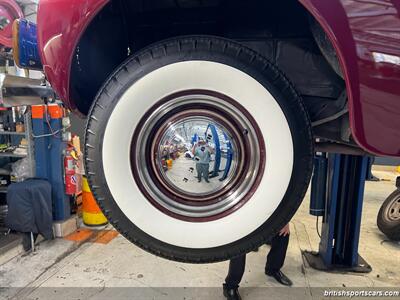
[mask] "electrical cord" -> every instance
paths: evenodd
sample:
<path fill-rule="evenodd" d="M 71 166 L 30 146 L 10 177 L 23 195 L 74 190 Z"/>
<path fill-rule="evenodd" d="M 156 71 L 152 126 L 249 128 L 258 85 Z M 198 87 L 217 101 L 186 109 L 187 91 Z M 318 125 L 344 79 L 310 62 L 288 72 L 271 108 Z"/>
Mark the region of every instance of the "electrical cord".
<path fill-rule="evenodd" d="M 35 138 L 40 138 L 54 136 L 57 138 L 61 138 L 62 137 L 58 136 L 58 133 L 62 132 L 62 131 L 70 128 L 72 126 L 67 126 L 69 127 L 66 127 L 62 129 L 57 130 L 52 133 L 41 135 L 35 136 L 37 135 L 32 134 L 32 137 Z"/>
<path fill-rule="evenodd" d="M 33 138 L 40 138 L 54 136 L 58 138 L 59 138 L 61 137 L 57 136 L 58 133 L 62 131 L 60 130 L 62 129 L 58 130 L 52 133 L 41 135 L 37 135 L 37 136 L 33 134 L 32 135 Z"/>
<path fill-rule="evenodd" d="M 316 230 L 319 237 L 320 239 L 321 237 L 321 235 L 319 229 L 319 216 L 317 216 L 316 221 Z"/>
<path fill-rule="evenodd" d="M 51 125 L 50 123 L 48 110 L 48 106 L 46 104 L 45 109 L 46 111 L 45 112 L 46 122 L 49 128 L 51 133 L 54 135 L 54 130 L 53 130 Z"/>
<path fill-rule="evenodd" d="M 45 119 L 47 124 L 49 128 L 51 133 L 47 134 L 39 135 L 37 136 L 33 134 L 32 135 L 33 138 L 38 138 L 49 137 L 53 136 L 57 138 L 61 138 L 62 137 L 57 134 L 64 130 L 68 129 L 72 126 L 70 125 L 68 126 L 62 129 L 61 129 L 54 131 L 50 123 L 49 117 L 47 104 L 45 107 Z"/>

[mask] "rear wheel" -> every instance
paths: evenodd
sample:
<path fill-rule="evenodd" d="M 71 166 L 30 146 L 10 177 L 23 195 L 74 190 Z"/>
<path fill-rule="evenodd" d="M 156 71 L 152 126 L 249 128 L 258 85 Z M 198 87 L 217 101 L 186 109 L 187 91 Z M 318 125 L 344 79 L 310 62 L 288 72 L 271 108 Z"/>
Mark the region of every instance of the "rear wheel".
<path fill-rule="evenodd" d="M 392 240 L 396 241 L 400 241 L 400 189 L 398 189 L 389 196 L 384 202 L 378 214 L 377 223 L 378 227 L 386 236 Z"/>
<path fill-rule="evenodd" d="M 102 210 L 113 225 L 127 238 L 147 251 L 172 260 L 197 263 L 221 261 L 247 252 L 259 246 L 284 226 L 296 212 L 306 192 L 312 170 L 313 145 L 309 119 L 300 98 L 284 75 L 272 64 L 255 52 L 233 41 L 212 37 L 201 36 L 177 38 L 158 43 L 129 58 L 110 78 L 100 92 L 91 109 L 86 134 L 86 168 L 92 190 Z M 200 160 L 204 145 L 212 155 L 212 162 Z M 200 182 L 196 170 L 204 176 L 204 167 L 210 174 L 210 183 Z M 195 145 L 194 161 L 182 155 Z"/>

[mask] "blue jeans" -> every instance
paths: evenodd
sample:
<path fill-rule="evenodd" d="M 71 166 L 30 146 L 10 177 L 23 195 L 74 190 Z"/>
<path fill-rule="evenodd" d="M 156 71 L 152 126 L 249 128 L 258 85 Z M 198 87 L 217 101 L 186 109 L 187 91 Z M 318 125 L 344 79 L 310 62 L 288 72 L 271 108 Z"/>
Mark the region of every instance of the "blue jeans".
<path fill-rule="evenodd" d="M 200 182 L 202 177 L 207 181 L 208 181 L 209 175 L 209 164 L 201 163 L 196 163 L 196 170 L 198 175 L 198 179 Z"/>

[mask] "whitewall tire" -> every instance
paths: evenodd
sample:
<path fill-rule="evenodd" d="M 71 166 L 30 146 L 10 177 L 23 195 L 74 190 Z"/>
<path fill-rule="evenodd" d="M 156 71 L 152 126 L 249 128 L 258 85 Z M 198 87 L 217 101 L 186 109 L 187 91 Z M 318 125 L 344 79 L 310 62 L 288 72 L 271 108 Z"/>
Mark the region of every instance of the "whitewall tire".
<path fill-rule="evenodd" d="M 100 92 L 90 112 L 86 136 L 86 167 L 91 187 L 100 206 L 112 224 L 126 237 L 139 246 L 153 253 L 174 260 L 189 262 L 212 262 L 227 259 L 249 251 L 265 242 L 290 220 L 300 204 L 308 185 L 312 167 L 312 135 L 308 118 L 300 98 L 283 74 L 261 56 L 239 44 L 225 39 L 204 36 L 176 38 L 154 45 L 131 57 L 111 76 Z M 158 181 L 159 176 L 152 171 L 149 153 L 159 127 L 181 116 L 193 116 L 197 114 L 225 125 L 233 132 L 242 154 L 237 179 L 227 186 L 227 190 L 211 196 L 204 202 L 192 204 L 190 196 L 178 191 L 166 190 Z"/>

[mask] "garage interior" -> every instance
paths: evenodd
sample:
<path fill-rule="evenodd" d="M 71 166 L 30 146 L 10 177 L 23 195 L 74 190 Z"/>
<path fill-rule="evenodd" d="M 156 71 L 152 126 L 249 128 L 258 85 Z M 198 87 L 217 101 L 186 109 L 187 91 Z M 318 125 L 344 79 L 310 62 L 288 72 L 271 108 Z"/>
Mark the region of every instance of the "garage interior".
<path fill-rule="evenodd" d="M 293 282 L 293 288 L 285 288 L 264 273 L 265 258 L 270 246 L 265 245 L 247 255 L 247 267 L 239 289 L 243 299 L 287 299 L 321 299 L 324 291 L 331 289 L 398 289 L 400 281 L 400 242 L 384 234 L 378 226 L 383 204 L 390 194 L 400 192 L 400 158 L 371 156 L 357 147 L 349 128 L 346 87 L 336 56 L 328 55 L 333 49 L 318 25 L 297 1 L 285 1 L 273 4 L 262 1 L 251 1 L 247 4 L 237 1 L 161 1 L 111 2 L 95 18 L 81 38 L 72 59 L 70 88 L 72 97 L 77 100 L 79 114 L 74 114 L 60 102 L 40 105 L 0 108 L 0 299 L 223 299 L 222 286 L 228 271 L 228 261 L 209 264 L 189 264 L 171 261 L 152 255 L 133 244 L 112 226 L 96 203 L 94 194 L 90 189 L 84 166 L 86 116 L 96 95 L 110 73 L 131 54 L 157 41 L 178 35 L 197 34 L 217 35 L 237 41 L 264 55 L 290 77 L 304 101 L 317 141 L 328 139 L 328 143 L 320 143 L 315 155 L 313 176 L 304 200 L 290 223 L 290 241 L 283 271 Z M 154 166 L 168 186 L 200 198 L 225 188 L 233 181 L 242 164 L 235 156 L 246 147 L 235 142 L 230 127 L 205 117 L 188 119 L 176 123 L 158 139 Z M 6 11 L 6 17 L 0 16 L 0 32 L 10 24 L 4 21 L 23 15 L 30 21 L 36 22 L 38 0 L 17 0 L 19 11 L 0 0 L 0 12 Z M 12 44 L 4 44 L 0 56 L 0 73 L 40 80 L 43 72 L 20 69 L 7 52 Z M 209 145 L 209 166 L 203 179 L 197 166 L 196 146 Z M 340 143 L 342 154 L 329 154 L 333 143 Z M 399 205 L 387 213 L 400 221 Z M 35 230 L 17 230 L 29 226 L 29 218 L 36 219 Z M 93 53 L 90 48 L 93 44 L 102 50 Z M 270 11 L 267 19 L 261 11 Z M 238 18 L 247 26 L 239 26 Z"/>
<path fill-rule="evenodd" d="M 36 253 L 22 256 L 22 248 L 16 248 L 5 253 L 0 257 L 1 269 L 1 286 L 15 288 L 9 290 L 9 294 L 20 297 L 41 298 L 51 297 L 55 291 L 60 299 L 86 299 L 92 297 L 102 299 L 113 297 L 140 299 L 204 299 L 223 299 L 221 286 L 227 274 L 228 262 L 205 265 L 194 265 L 171 262 L 151 255 L 138 248 L 118 234 L 112 239 L 105 231 L 114 229 L 108 226 L 98 231 L 82 227 L 80 236 L 69 237 L 40 243 Z M 288 252 L 283 270 L 294 282 L 294 288 L 282 289 L 277 282 L 266 277 L 263 271 L 265 256 L 270 246 L 262 246 L 258 252 L 253 252 L 248 255 L 248 262 L 241 286 L 241 294 L 244 299 L 265 299 L 266 294 L 273 299 L 320 299 L 315 288 L 322 290 L 326 288 L 361 288 L 398 287 L 400 276 L 398 272 L 400 246 L 398 242 L 391 241 L 379 231 L 376 225 L 376 217 L 382 203 L 393 190 L 396 172 L 387 167 L 375 166 L 373 173 L 382 180 L 378 182 L 367 182 L 363 210 L 359 252 L 372 267 L 372 272 L 365 274 L 318 271 L 310 267 L 300 253 L 304 250 L 318 251 L 320 239 L 316 230 L 316 219 L 309 214 L 309 192 L 291 224 L 291 234 Z M 106 287 L 122 287 L 125 289 L 103 289 Z M 49 287 L 40 289 L 31 287 Z"/>

